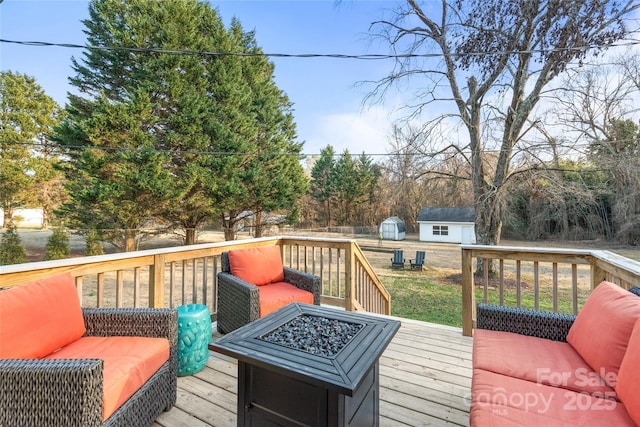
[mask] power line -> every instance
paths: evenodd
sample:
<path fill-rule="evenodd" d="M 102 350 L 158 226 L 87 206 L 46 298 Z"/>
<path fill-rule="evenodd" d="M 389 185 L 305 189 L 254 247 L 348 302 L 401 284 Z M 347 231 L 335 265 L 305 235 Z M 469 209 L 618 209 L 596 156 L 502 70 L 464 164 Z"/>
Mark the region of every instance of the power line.
<path fill-rule="evenodd" d="M 285 53 L 239 52 L 200 51 L 185 49 L 140 48 L 115 46 L 98 46 L 37 41 L 23 41 L 0 39 L 0 43 L 6 43 L 37 47 L 58 47 L 78 49 L 118 51 L 126 51 L 136 53 L 149 53 L 223 57 L 227 56 L 246 57 L 300 58 L 322 58 L 368 60 L 404 59 L 417 58 L 440 58 L 446 55 L 442 53 L 417 53 L 395 54 L 344 54 L 332 53 L 328 54 L 312 53 L 289 54 Z M 571 47 L 543 49 L 496 51 L 488 51 L 457 53 L 450 54 L 454 57 L 510 54 L 514 55 L 523 54 L 545 54 L 566 51 L 583 51 L 602 48 L 604 46 L 592 45 Z M 640 40 L 631 40 L 612 44 L 606 47 L 626 47 L 640 45 Z"/>
<path fill-rule="evenodd" d="M 166 149 L 151 147 L 142 150 L 140 147 L 112 147 L 93 145 L 63 145 L 45 144 L 38 142 L 26 142 L 4 141 L 8 145 L 15 145 L 29 147 L 44 147 L 51 146 L 55 151 L 74 150 L 81 150 L 90 149 L 111 152 L 139 152 L 146 151 L 156 153 L 187 155 L 222 156 L 259 157 L 281 157 L 286 156 L 305 157 L 321 157 L 322 153 L 269 152 L 261 152 L 257 151 L 249 152 L 216 151 L 202 150 Z M 374 157 L 397 157 L 428 156 L 432 157 L 438 154 L 447 155 L 451 153 L 438 151 L 428 152 L 419 151 L 417 152 L 405 152 L 395 151 L 386 153 L 363 153 L 367 156 Z M 592 143 L 583 142 L 585 143 L 577 143 L 564 147 L 567 150 L 574 150 L 587 149 L 592 146 Z M 484 149 L 483 153 L 499 153 L 501 149 Z M 349 153 L 353 157 L 359 157 L 362 153 Z M 340 157 L 343 153 L 336 152 L 332 157 Z M 635 142 L 635 140 L 618 140 L 617 142 Z M 550 147 L 545 147 L 541 150 L 550 149 Z"/>

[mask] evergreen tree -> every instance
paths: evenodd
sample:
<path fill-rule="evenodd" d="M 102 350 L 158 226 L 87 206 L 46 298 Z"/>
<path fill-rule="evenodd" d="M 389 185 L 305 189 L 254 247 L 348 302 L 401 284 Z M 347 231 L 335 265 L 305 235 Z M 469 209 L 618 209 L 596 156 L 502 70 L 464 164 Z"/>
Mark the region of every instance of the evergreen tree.
<path fill-rule="evenodd" d="M 13 222 L 10 222 L 0 241 L 0 265 L 5 265 L 25 263 L 26 261 L 26 251 L 17 232 L 17 228 Z"/>
<path fill-rule="evenodd" d="M 86 244 L 85 255 L 88 256 L 100 255 L 104 254 L 104 250 L 102 246 L 101 242 L 99 238 L 99 234 L 95 231 L 88 231 L 86 238 Z"/>
<path fill-rule="evenodd" d="M 336 219 L 339 225 L 346 225 L 353 224 L 355 207 L 360 192 L 358 171 L 355 163 L 348 149 L 345 149 L 337 161 L 333 172 L 334 176 L 333 180 L 336 187 L 336 203 L 339 207 L 337 212 Z"/>
<path fill-rule="evenodd" d="M 69 170 L 72 199 L 66 206 L 66 211 L 84 229 L 97 231 L 104 240 L 123 243 L 125 250 L 134 250 L 142 234 L 141 230 L 149 220 L 163 216 L 186 231 L 188 243 L 193 243 L 196 227 L 213 213 L 212 205 L 206 192 L 218 177 L 211 170 L 211 137 L 207 130 L 219 128 L 215 103 L 211 96 L 210 63 L 219 59 L 196 56 L 153 53 L 142 54 L 121 49 L 89 51 L 81 62 L 73 60 L 76 76 L 70 80 L 85 97 L 70 96 L 69 118 L 60 129 L 60 143 L 69 146 L 84 145 L 82 150 L 69 150 L 72 160 Z M 208 5 L 191 0 L 186 1 L 172 0 L 160 3 L 141 0 L 95 0 L 90 5 L 90 20 L 86 21 L 89 44 L 127 48 L 180 50 L 187 49 L 207 51 L 225 50 L 225 32 L 219 17 Z"/>
<path fill-rule="evenodd" d="M 321 151 L 321 155 L 314 165 L 311 171 L 312 180 L 309 194 L 318 204 L 319 220 L 324 221 L 327 227 L 334 221 L 339 225 L 370 225 L 376 223 L 375 214 L 376 190 L 381 173 L 378 166 L 373 163 L 371 159 L 363 153 L 359 156 L 354 158 L 346 148 L 336 161 L 333 147 L 329 145 Z"/>
<path fill-rule="evenodd" d="M 374 163 L 371 158 L 362 152 L 355 162 L 358 172 L 359 201 L 356 207 L 355 218 L 355 223 L 363 225 L 376 225 L 379 221 L 375 216 L 379 197 L 377 192 L 379 185 L 379 181 L 381 174 L 380 166 Z"/>
<path fill-rule="evenodd" d="M 222 199 L 221 206 L 226 206 L 223 212 L 226 233 L 228 240 L 234 238 L 233 218 L 238 218 L 243 211 L 251 211 L 255 215 L 256 237 L 262 236 L 263 213 L 279 211 L 291 212 L 297 201 L 304 195 L 309 185 L 299 161 L 303 144 L 296 142 L 297 137 L 289 98 L 274 84 L 274 65 L 262 56 L 250 57 L 242 61 L 244 83 L 250 94 L 248 108 L 245 114 L 253 118 L 249 127 L 244 127 L 242 135 L 246 139 L 242 145 L 248 150 L 247 155 L 241 156 L 244 164 L 238 176 L 239 180 L 236 187 L 238 197 Z M 233 39 L 240 41 L 243 51 L 258 54 L 262 52 L 257 45 L 253 32 L 245 33 L 239 22 L 233 21 L 230 31 Z"/>
<path fill-rule="evenodd" d="M 336 175 L 334 171 L 335 167 L 335 154 L 333 146 L 329 145 L 321 150 L 320 157 L 313 166 L 311 172 L 312 179 L 310 189 L 310 194 L 319 203 L 318 216 L 318 220 L 322 221 L 329 228 L 332 224 L 333 204 L 336 197 L 336 185 L 335 181 Z"/>
<path fill-rule="evenodd" d="M 199 55 L 133 51 L 121 49 L 87 51 L 82 62 L 73 59 L 76 74 L 71 80 L 82 96 L 71 96 L 68 109 L 69 117 L 59 129 L 59 143 L 68 147 L 71 201 L 65 206 L 65 211 L 81 228 L 98 231 L 103 239 L 110 241 L 124 240 L 126 250 L 133 249 L 140 236 L 140 230 L 150 219 L 161 218 L 184 231 L 186 244 L 195 243 L 196 229 L 215 215 L 234 219 L 236 212 L 247 209 L 248 191 L 245 168 L 251 164 L 246 154 L 257 152 L 258 137 L 257 108 L 252 82 L 265 83 L 251 73 L 261 73 L 272 78 L 272 69 L 264 58 L 244 58 L 239 56 Z M 89 45 L 140 49 L 189 50 L 196 52 L 244 52 L 248 46 L 256 50 L 252 34 L 245 34 L 236 20 L 227 31 L 216 11 L 207 4 L 193 0 L 169 0 L 162 2 L 139 0 L 93 0 L 90 5 L 90 18 L 86 22 Z M 267 65 L 260 67 L 250 65 L 261 60 Z"/>
<path fill-rule="evenodd" d="M 48 165 L 55 161 L 51 156 L 44 157 L 45 144 L 48 140 L 48 135 L 59 120 L 60 108 L 41 88 L 32 77 L 9 71 L 1 71 L 0 77 L 0 206 L 4 211 L 4 227 L 9 227 L 14 209 L 30 204 L 44 204 L 44 197 L 52 195 L 52 192 L 46 192 L 47 184 L 54 179 L 53 175 L 45 172 Z M 45 209 L 45 213 L 49 213 L 51 209 Z"/>
<path fill-rule="evenodd" d="M 169 198 L 171 188 L 168 184 L 172 178 L 167 167 L 167 155 L 156 150 L 153 135 L 146 131 L 157 121 L 149 109 L 149 101 L 145 94 L 141 94 L 124 103 L 115 104 L 102 97 L 95 102 L 91 117 L 83 122 L 86 127 L 85 134 L 88 140 L 98 142 L 98 148 L 83 150 L 74 160 L 74 167 L 70 172 L 67 188 L 71 198 L 70 202 L 64 205 L 65 217 L 77 223 L 79 227 L 99 230 L 102 238 L 122 245 L 126 251 L 136 250 L 141 228 Z"/>
<path fill-rule="evenodd" d="M 54 227 L 53 234 L 49 238 L 46 245 L 46 250 L 44 260 L 51 260 L 64 259 L 68 258 L 70 253 L 69 236 L 62 226 Z"/>

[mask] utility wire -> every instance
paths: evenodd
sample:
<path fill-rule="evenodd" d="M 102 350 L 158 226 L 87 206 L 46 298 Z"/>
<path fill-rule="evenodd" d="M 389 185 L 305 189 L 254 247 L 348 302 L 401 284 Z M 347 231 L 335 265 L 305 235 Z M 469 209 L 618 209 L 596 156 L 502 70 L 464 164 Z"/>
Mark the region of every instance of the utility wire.
<path fill-rule="evenodd" d="M 125 51 L 137 53 L 152 53 L 182 55 L 211 56 L 220 57 L 230 56 L 245 57 L 303 58 L 327 58 L 342 59 L 375 60 L 421 58 L 438 58 L 443 57 L 444 53 L 430 53 L 382 54 L 330 54 L 308 53 L 297 54 L 252 52 L 234 52 L 200 51 L 181 49 L 142 48 L 113 46 L 95 46 L 65 43 L 60 43 L 37 41 L 23 41 L 0 39 L 0 43 L 5 43 L 39 47 L 58 47 L 94 50 Z M 450 55 L 455 57 L 511 54 L 515 55 L 522 54 L 532 54 L 539 53 L 544 54 L 565 51 L 582 51 L 602 48 L 604 46 L 590 45 L 565 48 L 498 51 L 486 52 L 488 51 L 476 52 L 454 53 Z M 615 43 L 606 47 L 624 47 L 640 45 L 640 40 L 632 40 L 619 43 Z"/>
<path fill-rule="evenodd" d="M 284 156 L 307 157 L 321 156 L 321 153 L 270 152 L 240 152 L 197 150 L 165 149 L 153 148 L 147 148 L 148 151 L 156 153 L 164 153 L 186 155 L 232 156 L 262 156 L 277 157 Z M 90 145 L 65 145 L 53 147 L 54 151 L 77 150 L 91 149 L 109 152 L 137 152 L 144 151 L 137 147 L 113 147 Z M 365 153 L 366 156 L 377 157 L 407 157 L 419 155 L 420 156 L 434 156 L 438 154 L 447 154 L 447 152 L 441 153 L 437 151 L 427 153 L 422 151 L 416 152 L 400 152 L 396 151 L 387 153 Z M 5 145 L 12 145 L 30 147 L 45 147 L 48 145 L 38 142 L 23 142 L 5 141 Z M 563 148 L 574 151 L 582 149 L 587 149 L 593 145 L 590 143 L 577 143 Z M 501 150 L 496 148 L 483 150 L 486 153 L 500 153 Z M 333 157 L 340 157 L 343 153 L 335 153 Z M 362 154 L 353 152 L 351 155 L 357 157 Z M 635 140 L 629 140 L 625 142 L 635 142 Z"/>

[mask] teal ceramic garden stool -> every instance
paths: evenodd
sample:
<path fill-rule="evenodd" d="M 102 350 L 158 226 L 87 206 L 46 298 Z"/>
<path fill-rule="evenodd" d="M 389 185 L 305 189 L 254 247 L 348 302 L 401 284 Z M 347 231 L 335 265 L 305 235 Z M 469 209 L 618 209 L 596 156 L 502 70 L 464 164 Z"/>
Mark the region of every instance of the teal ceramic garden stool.
<path fill-rule="evenodd" d="M 209 356 L 208 345 L 212 336 L 212 331 L 210 314 L 206 305 L 200 304 L 189 304 L 177 307 L 178 315 L 178 360 L 177 375 L 182 376 L 191 375 L 202 370 L 205 366 Z"/>

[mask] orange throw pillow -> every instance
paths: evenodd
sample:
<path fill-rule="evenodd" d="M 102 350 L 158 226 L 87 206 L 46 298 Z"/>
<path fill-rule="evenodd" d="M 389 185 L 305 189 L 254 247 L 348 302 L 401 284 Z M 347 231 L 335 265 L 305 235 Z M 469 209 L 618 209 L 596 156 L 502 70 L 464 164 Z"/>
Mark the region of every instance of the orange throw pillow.
<path fill-rule="evenodd" d="M 627 350 L 620 367 L 616 389 L 617 394 L 619 398 L 623 403 L 629 414 L 636 424 L 640 425 L 640 318 L 636 323 L 634 328 L 628 345 Z"/>
<path fill-rule="evenodd" d="M 67 273 L 0 291 L 0 358 L 41 358 L 66 345 L 82 337 L 86 331 L 84 320 L 77 291 L 71 275 Z"/>
<path fill-rule="evenodd" d="M 246 249 L 232 250 L 228 252 L 231 271 L 233 275 L 255 285 L 260 286 L 275 282 L 284 281 L 284 275 L 283 264 L 279 246 L 266 246 Z"/>
<path fill-rule="evenodd" d="M 602 282 L 593 291 L 578 315 L 567 336 L 567 341 L 596 372 L 600 374 L 608 385 L 615 386 L 617 376 L 622 360 L 625 355 L 630 336 L 637 319 L 640 318 L 640 298 L 626 290 L 614 284 L 607 282 Z"/>

